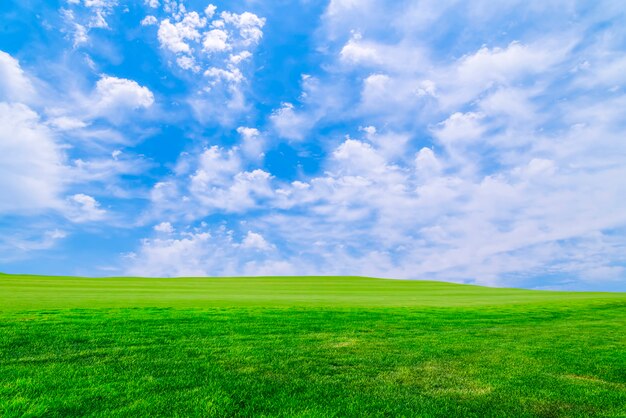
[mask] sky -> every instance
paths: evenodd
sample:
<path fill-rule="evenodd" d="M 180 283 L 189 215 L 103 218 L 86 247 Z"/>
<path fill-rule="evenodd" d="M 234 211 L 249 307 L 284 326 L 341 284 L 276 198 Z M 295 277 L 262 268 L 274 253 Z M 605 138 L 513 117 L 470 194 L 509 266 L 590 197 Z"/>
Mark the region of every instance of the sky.
<path fill-rule="evenodd" d="M 626 291 L 626 7 L 622 1 L 360 0 L 194 1 L 156 0 L 5 0 L 0 3 L 0 272 L 100 276 L 362 275 L 388 278 L 438 280 L 494 286 L 554 289 Z"/>

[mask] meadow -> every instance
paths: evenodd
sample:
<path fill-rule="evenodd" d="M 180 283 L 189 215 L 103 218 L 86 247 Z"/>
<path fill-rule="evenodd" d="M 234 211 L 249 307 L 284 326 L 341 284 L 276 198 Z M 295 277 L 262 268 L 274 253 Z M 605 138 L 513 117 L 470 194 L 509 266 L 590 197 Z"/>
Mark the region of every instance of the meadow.
<path fill-rule="evenodd" d="M 626 293 L 557 292 L 503 289 L 425 281 L 402 281 L 354 277 L 178 278 L 174 279 L 50 277 L 0 274 L 0 417 L 137 416 L 394 417 L 486 417 L 626 417 Z"/>

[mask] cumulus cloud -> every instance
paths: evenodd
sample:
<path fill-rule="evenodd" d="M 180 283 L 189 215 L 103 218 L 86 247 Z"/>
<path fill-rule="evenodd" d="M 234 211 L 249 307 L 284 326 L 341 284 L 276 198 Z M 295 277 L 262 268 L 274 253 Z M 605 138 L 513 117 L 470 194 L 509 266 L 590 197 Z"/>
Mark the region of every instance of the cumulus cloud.
<path fill-rule="evenodd" d="M 98 97 L 98 105 L 105 107 L 118 106 L 127 107 L 132 109 L 145 108 L 150 107 L 154 102 L 154 97 L 152 93 L 148 88 L 141 86 L 136 82 L 132 80 L 125 79 L 109 76 L 102 76 L 96 85 L 96 94 Z"/>
<path fill-rule="evenodd" d="M 189 80 L 194 91 L 187 101 L 199 122 L 217 121 L 225 126 L 233 122 L 233 117 L 249 109 L 245 95 L 248 69 L 246 64 L 251 58 L 255 47 L 260 43 L 263 34 L 262 30 L 266 20 L 248 11 L 240 14 L 224 11 L 216 15 L 217 7 L 211 4 L 206 7 L 203 13 L 188 10 L 180 3 L 169 1 L 163 6 L 167 16 L 160 21 L 157 36 L 161 47 L 172 63 L 177 64 L 178 75 Z M 198 74 L 203 75 L 203 80 L 199 83 Z M 185 71 L 190 71 L 193 75 L 189 78 Z"/>
<path fill-rule="evenodd" d="M 231 47 L 228 43 L 228 34 L 224 30 L 218 29 L 214 29 L 205 33 L 202 42 L 203 50 L 209 53 L 220 51 L 224 51 L 230 49 Z"/>
<path fill-rule="evenodd" d="M 416 171 L 419 178 L 423 180 L 428 179 L 435 177 L 439 177 L 441 173 L 442 169 L 442 164 L 436 156 L 432 149 L 424 147 L 416 154 L 415 163 Z"/>
<path fill-rule="evenodd" d="M 315 118 L 307 114 L 298 112 L 292 103 L 283 103 L 280 108 L 276 109 L 270 118 L 275 129 L 280 136 L 289 139 L 299 141 L 305 139 L 308 132 L 315 122 Z"/>
<path fill-rule="evenodd" d="M 187 64 L 191 59 L 205 70 L 205 75 L 215 78 L 216 73 L 225 81 L 236 84 L 242 80 L 243 76 L 231 77 L 222 75 L 227 74 L 241 74 L 239 66 L 243 61 L 251 55 L 249 48 L 253 47 L 259 43 L 263 34 L 262 29 L 265 23 L 265 19 L 249 12 L 238 14 L 225 11 L 220 14 L 220 19 L 211 20 L 215 14 L 217 7 L 213 5 L 209 5 L 202 16 L 196 12 L 177 9 L 179 11 L 170 10 L 172 17 L 163 19 L 160 23 L 158 33 L 158 39 L 162 47 L 174 54 L 180 67 L 185 70 L 193 68 Z"/>
<path fill-rule="evenodd" d="M 237 84 L 244 80 L 243 75 L 239 69 L 232 67 L 225 69 L 215 67 L 211 67 L 206 70 L 204 74 L 210 81 L 210 85 L 214 85 L 221 81 L 225 81 L 230 84 Z"/>
<path fill-rule="evenodd" d="M 161 45 L 165 48 L 174 53 L 191 53 L 191 47 L 187 41 L 199 40 L 201 36 L 199 30 L 206 25 L 206 19 L 201 17 L 195 12 L 189 12 L 181 22 L 171 23 L 169 19 L 164 19 L 160 24 L 158 32 L 158 38 Z"/>
<path fill-rule="evenodd" d="M 26 102 L 34 96 L 34 88 L 31 81 L 22 69 L 17 59 L 3 51 L 0 51 L 0 99 L 8 101 Z"/>
<path fill-rule="evenodd" d="M 192 177 L 191 182 L 190 190 L 193 194 L 194 199 L 198 201 L 204 209 L 209 211 L 221 210 L 229 212 L 240 213 L 246 211 L 259 205 L 259 199 L 271 196 L 273 192 L 270 186 L 270 174 L 260 169 L 256 169 L 252 171 L 239 172 L 224 186 L 220 186 L 207 180 L 204 176 L 204 171 Z"/>
<path fill-rule="evenodd" d="M 128 110 L 146 109 L 152 106 L 154 102 L 154 95 L 147 87 L 141 86 L 136 82 L 132 80 L 103 75 L 96 84 L 92 99 L 92 114 L 98 116 L 104 116 L 112 119 L 117 120 L 127 115 Z"/>
<path fill-rule="evenodd" d="M 143 240 L 139 249 L 135 252 L 126 256 L 127 261 L 126 274 L 148 276 L 224 276 L 247 275 L 261 275 L 268 271 L 281 271 L 285 273 L 294 271 L 292 266 L 287 263 L 276 260 L 273 255 L 267 252 L 273 248 L 261 235 L 253 232 L 248 232 L 241 241 L 237 240 L 234 231 L 222 227 L 211 230 L 201 227 L 190 228 L 177 234 L 164 237 L 147 238 Z"/>
<path fill-rule="evenodd" d="M 339 162 L 338 167 L 342 174 L 357 175 L 364 174 L 373 175 L 384 172 L 388 168 L 385 160 L 379 153 L 374 150 L 370 144 L 360 141 L 352 139 L 347 139 L 334 151 L 332 155 L 335 161 Z"/>
<path fill-rule="evenodd" d="M 252 159 L 258 159 L 264 156 L 264 152 L 265 142 L 260 133 L 256 128 L 251 128 L 242 126 L 237 128 L 237 131 L 240 135 L 242 140 L 240 146 L 242 152 L 245 157 Z"/>
<path fill-rule="evenodd" d="M 181 68 L 185 70 L 191 70 L 196 73 L 200 71 L 200 67 L 196 62 L 193 57 L 185 55 L 182 56 L 178 57 L 177 57 L 176 61 L 180 68 Z"/>
<path fill-rule="evenodd" d="M 4 196 L 0 203 L 0 212 L 35 212 L 47 209 L 59 208 L 61 204 L 59 197 L 64 188 L 65 178 L 67 173 L 64 154 L 55 141 L 53 132 L 41 122 L 38 114 L 25 105 L 0 102 L 0 195 Z"/>
<path fill-rule="evenodd" d="M 227 149 L 214 146 L 205 149 L 197 155 L 186 154 L 182 156 L 177 169 L 177 178 L 164 182 L 157 183 L 152 190 L 152 200 L 155 205 L 156 214 L 170 213 L 180 217 L 183 213 L 190 218 L 205 216 L 212 213 L 241 213 L 262 205 L 263 201 L 269 199 L 274 194 L 271 185 L 272 176 L 267 172 L 261 169 L 245 170 L 243 165 L 242 152 L 238 147 Z M 248 135 L 254 135 L 254 132 L 247 132 Z"/>
<path fill-rule="evenodd" d="M 91 196 L 85 194 L 79 193 L 68 198 L 68 202 L 70 205 L 67 216 L 71 221 L 80 223 L 81 222 L 90 222 L 102 220 L 106 215 L 106 211 L 100 208 L 99 202 Z"/>
<path fill-rule="evenodd" d="M 497 47 L 491 48 L 483 47 L 474 53 L 466 56 L 461 59 L 456 70 L 461 82 L 479 82 L 479 88 L 481 83 L 504 82 L 509 82 L 527 74 L 535 74 L 545 70 L 563 57 L 563 51 L 557 50 L 551 50 L 543 46 L 534 45 L 528 46 L 518 42 L 512 42 L 505 48 Z"/>
<path fill-rule="evenodd" d="M 150 26 L 155 25 L 159 22 L 158 21 L 155 16 L 149 15 L 142 19 L 140 23 L 143 26 Z"/>
<path fill-rule="evenodd" d="M 232 24 L 235 28 L 239 29 L 239 33 L 242 39 L 242 43 L 246 46 L 258 43 L 261 39 L 263 34 L 262 29 L 265 24 L 265 18 L 260 18 L 254 14 L 249 12 L 245 12 L 241 14 L 226 12 L 222 12 L 220 15 L 224 22 Z"/>
<path fill-rule="evenodd" d="M 360 41 L 362 37 L 360 33 L 355 33 L 349 41 L 343 47 L 340 52 L 341 59 L 354 63 L 366 63 L 375 64 L 380 62 L 381 58 L 376 47 Z"/>
<path fill-rule="evenodd" d="M 210 4 L 205 8 L 204 12 L 208 19 L 212 18 L 214 16 L 217 9 L 216 5 Z"/>
<path fill-rule="evenodd" d="M 485 116 L 479 113 L 471 112 L 464 113 L 456 112 L 444 121 L 440 123 L 434 133 L 438 140 L 445 145 L 463 143 L 470 143 L 474 140 L 481 138 L 486 130 L 481 121 Z"/>
<path fill-rule="evenodd" d="M 161 233 L 170 234 L 174 232 L 174 229 L 170 222 L 162 222 L 154 226 L 154 230 Z"/>
<path fill-rule="evenodd" d="M 234 150 L 225 150 L 216 146 L 212 146 L 201 153 L 198 159 L 198 165 L 197 169 L 191 178 L 192 182 L 196 182 L 203 185 L 210 184 L 224 184 L 230 181 L 232 176 L 240 170 L 241 166 L 240 158 Z"/>
<path fill-rule="evenodd" d="M 253 231 L 248 231 L 247 235 L 244 238 L 241 244 L 241 248 L 248 249 L 254 249 L 262 251 L 267 251 L 273 247 L 267 242 L 263 236 L 257 233 L 251 232 Z"/>
<path fill-rule="evenodd" d="M 143 240 L 139 253 L 134 253 L 128 257 L 131 261 L 127 274 L 142 276 L 207 276 L 209 272 L 206 267 L 207 262 L 220 253 L 220 247 L 216 245 L 210 246 L 211 235 L 207 232 L 191 234 L 177 238 L 156 238 Z M 216 250 L 216 254 L 209 254 L 210 249 Z"/>

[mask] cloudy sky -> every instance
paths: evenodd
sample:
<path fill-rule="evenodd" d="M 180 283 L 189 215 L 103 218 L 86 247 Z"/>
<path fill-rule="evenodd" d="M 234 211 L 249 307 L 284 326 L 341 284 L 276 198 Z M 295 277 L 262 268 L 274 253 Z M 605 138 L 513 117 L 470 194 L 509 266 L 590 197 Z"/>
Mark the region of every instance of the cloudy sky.
<path fill-rule="evenodd" d="M 18 273 L 151 276 L 337 274 L 441 280 L 497 286 L 561 289 L 626 290 L 626 8 L 621 1 L 361 0 L 225 1 L 7 0 L 0 2 L 0 271 Z"/>

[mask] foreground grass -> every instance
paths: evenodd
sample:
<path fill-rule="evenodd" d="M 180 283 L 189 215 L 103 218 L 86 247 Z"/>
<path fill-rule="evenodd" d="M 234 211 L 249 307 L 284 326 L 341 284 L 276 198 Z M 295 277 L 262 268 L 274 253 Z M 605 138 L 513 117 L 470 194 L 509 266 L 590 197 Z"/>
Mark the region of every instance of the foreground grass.
<path fill-rule="evenodd" d="M 170 279 L 89 279 L 0 276 L 0 416 L 307 416 L 626 416 L 626 294 L 538 292 L 421 282 L 404 282 L 356 278 Z"/>

